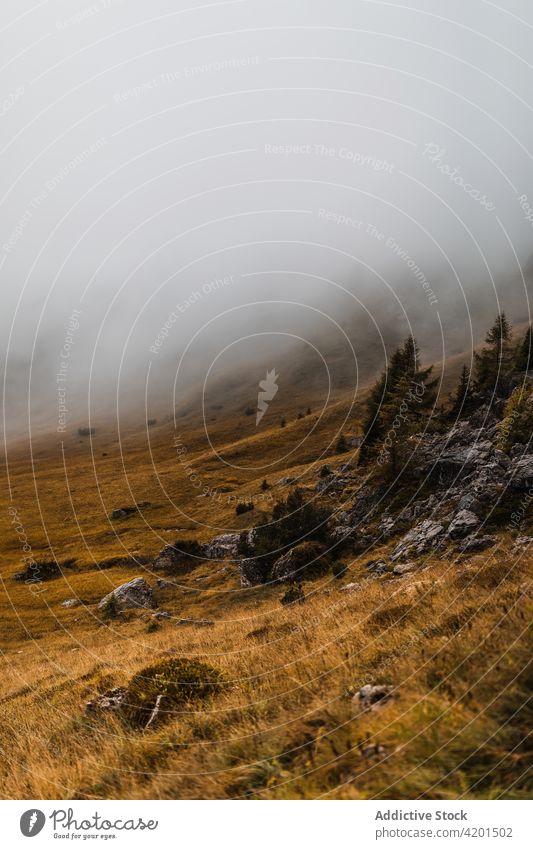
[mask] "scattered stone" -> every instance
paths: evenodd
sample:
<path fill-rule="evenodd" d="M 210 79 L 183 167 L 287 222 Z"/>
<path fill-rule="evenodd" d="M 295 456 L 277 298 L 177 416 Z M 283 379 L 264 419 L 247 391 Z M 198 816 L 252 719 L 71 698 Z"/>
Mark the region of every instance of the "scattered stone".
<path fill-rule="evenodd" d="M 448 536 L 452 539 L 461 539 L 471 534 L 480 524 L 479 518 L 470 510 L 460 510 L 453 519 L 448 529 Z"/>
<path fill-rule="evenodd" d="M 119 610 L 134 608 L 152 608 L 156 607 L 152 591 L 150 587 L 143 577 L 138 577 L 118 587 L 103 598 L 98 605 L 99 610 L 105 608 L 110 602 L 112 597 Z"/>
<path fill-rule="evenodd" d="M 416 563 L 412 562 L 405 562 L 407 563 L 398 564 L 394 565 L 393 574 L 400 576 L 409 572 L 416 568 Z"/>
<path fill-rule="evenodd" d="M 521 536 L 516 539 L 513 548 L 513 553 L 523 550 L 529 547 L 533 542 L 533 537 L 525 536 Z"/>
<path fill-rule="evenodd" d="M 388 564 L 383 560 L 370 560 L 365 564 L 365 568 L 369 571 L 373 573 L 378 575 L 383 574 L 389 571 Z"/>
<path fill-rule="evenodd" d="M 367 684 L 358 691 L 353 698 L 352 702 L 363 710 L 371 709 L 375 709 L 383 706 L 386 702 L 391 700 L 396 697 L 394 690 L 394 686 L 390 685 L 375 685 Z"/>
<path fill-rule="evenodd" d="M 350 593 L 358 591 L 362 589 L 362 584 L 357 582 L 351 582 L 347 584 L 340 587 L 340 591 Z"/>
<path fill-rule="evenodd" d="M 122 687 L 117 687 L 105 693 L 86 703 L 86 712 L 91 713 L 102 711 L 120 711 L 124 706 L 127 696 L 127 689 Z"/>
<path fill-rule="evenodd" d="M 386 515 L 388 516 L 384 516 L 379 527 L 379 531 L 381 536 L 385 539 L 389 538 L 393 534 L 396 523 L 395 519 L 393 517 Z"/>
<path fill-rule="evenodd" d="M 115 520 L 127 517 L 128 516 L 137 513 L 137 507 L 129 506 L 124 506 L 126 507 L 117 508 L 112 511 L 110 515 L 111 520 Z"/>
<path fill-rule="evenodd" d="M 380 743 L 359 743 L 358 748 L 361 755 L 364 758 L 381 761 L 389 756 L 389 751 L 386 746 L 384 746 Z"/>
<path fill-rule="evenodd" d="M 400 591 L 402 600 L 405 598 L 406 601 L 412 601 L 419 598 L 423 594 L 427 593 L 431 588 L 433 582 L 426 580 L 422 581 L 418 581 L 402 586 Z"/>
<path fill-rule="evenodd" d="M 381 744 L 359 743 L 358 746 L 361 756 L 367 759 L 382 760 L 388 757 L 390 750 Z"/>
<path fill-rule="evenodd" d="M 171 614 L 169 612 L 165 611 L 158 611 L 152 615 L 152 618 L 156 620 L 160 620 L 169 619 L 171 618 Z"/>
<path fill-rule="evenodd" d="M 66 600 L 61 603 L 61 607 L 67 608 L 71 608 L 76 606 L 82 603 L 80 599 L 76 598 L 72 598 Z"/>
<path fill-rule="evenodd" d="M 475 494 L 469 492 L 461 497 L 458 503 L 458 511 L 468 510 L 478 516 L 482 515 L 483 509 L 482 504 Z"/>

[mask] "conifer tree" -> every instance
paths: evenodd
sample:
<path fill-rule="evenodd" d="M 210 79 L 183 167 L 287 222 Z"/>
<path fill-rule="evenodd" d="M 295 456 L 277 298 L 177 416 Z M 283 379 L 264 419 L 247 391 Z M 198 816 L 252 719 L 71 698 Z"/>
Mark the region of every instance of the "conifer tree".
<path fill-rule="evenodd" d="M 505 313 L 501 312 L 497 317 L 493 325 L 488 332 L 485 341 L 488 346 L 475 353 L 475 387 L 478 392 L 487 393 L 493 393 L 503 387 L 513 367 L 513 352 L 511 346 L 511 326 L 506 317 Z"/>
<path fill-rule="evenodd" d="M 452 405 L 450 411 L 450 416 L 455 419 L 466 415 L 471 412 L 473 404 L 473 389 L 470 369 L 464 363 L 455 393 L 450 398 Z"/>
<path fill-rule="evenodd" d="M 531 326 L 529 326 L 523 340 L 518 348 L 516 359 L 516 368 L 520 371 L 530 371 L 533 367 L 533 330 Z"/>

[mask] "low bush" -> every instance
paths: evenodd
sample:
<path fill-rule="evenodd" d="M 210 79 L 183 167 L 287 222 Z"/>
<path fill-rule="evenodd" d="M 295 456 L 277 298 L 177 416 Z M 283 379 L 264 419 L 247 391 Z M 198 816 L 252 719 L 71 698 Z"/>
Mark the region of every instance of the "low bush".
<path fill-rule="evenodd" d="M 149 721 L 159 696 L 164 697 L 160 700 L 161 706 L 161 719 L 168 718 L 178 710 L 183 710 L 190 704 L 207 699 L 221 691 L 224 685 L 223 676 L 219 670 L 195 659 L 183 658 L 172 658 L 163 660 L 141 670 L 133 676 L 128 685 L 123 713 L 127 722 L 136 728 L 144 728 Z"/>

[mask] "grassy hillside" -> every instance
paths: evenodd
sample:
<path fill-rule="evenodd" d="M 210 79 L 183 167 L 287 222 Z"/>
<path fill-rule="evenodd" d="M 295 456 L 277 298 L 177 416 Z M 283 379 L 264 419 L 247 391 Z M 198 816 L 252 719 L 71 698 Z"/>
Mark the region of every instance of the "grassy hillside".
<path fill-rule="evenodd" d="M 242 588 L 236 562 L 199 562 L 170 588 L 155 588 L 156 601 L 171 617 L 155 621 L 151 611 L 130 610 L 108 620 L 95 604 L 113 588 L 141 574 L 155 587 L 150 560 L 165 544 L 183 536 L 206 542 L 219 532 L 247 529 L 289 489 L 283 478 L 292 477 L 311 495 L 323 462 L 335 469 L 350 458 L 333 450 L 339 432 L 358 434 L 361 395 L 354 409 L 352 393 L 339 391 L 323 411 L 323 395 L 305 389 L 303 382 L 274 402 L 260 429 L 245 412 L 250 391 L 234 387 L 229 405 L 212 410 L 207 430 L 196 405 L 147 429 L 140 420 L 121 424 L 120 440 L 112 423 L 101 423 L 92 439 L 71 432 L 61 444 L 55 435 L 10 448 L 3 481 L 1 574 L 2 578 L 0 740 L 3 795 L 8 798 L 522 798 L 530 792 L 531 673 L 527 626 L 531 619 L 531 553 L 511 554 L 515 535 L 502 523 L 495 548 L 473 556 L 430 555 L 412 575 L 369 580 L 365 555 L 348 556 L 342 581 L 329 573 L 305 584 L 305 603 L 282 607 L 280 585 Z M 224 689 L 207 700 L 184 704 L 182 712 L 144 732 L 127 726 L 117 716 L 86 714 L 85 703 L 109 689 L 126 685 L 133 675 L 154 662 L 178 657 L 196 657 L 223 673 Z M 59 577 L 33 586 L 13 580 L 21 565 L 23 543 L 36 559 L 76 560 Z M 393 685 L 394 697 L 375 710 L 361 712 L 352 696 L 366 683 Z M 126 518 L 110 519 L 113 508 L 149 502 Z M 335 497 L 336 510 L 365 482 L 362 471 L 349 490 Z M 449 390 L 463 359 L 448 363 L 444 391 Z M 255 510 L 237 517 L 234 503 L 253 500 Z M 374 558 L 389 553 L 394 543 L 383 542 L 371 552 Z M 184 462 L 190 462 L 202 486 L 191 485 Z M 178 432 L 187 452 L 178 458 L 175 441 Z M 63 601 L 78 596 L 84 604 L 63 608 Z M 114 557 L 130 558 L 113 565 L 101 562 Z"/>

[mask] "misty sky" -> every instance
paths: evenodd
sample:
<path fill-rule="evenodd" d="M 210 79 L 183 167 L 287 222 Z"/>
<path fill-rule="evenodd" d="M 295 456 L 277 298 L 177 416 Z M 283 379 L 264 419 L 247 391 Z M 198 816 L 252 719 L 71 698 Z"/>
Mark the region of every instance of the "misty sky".
<path fill-rule="evenodd" d="M 515 320 L 528 321 L 533 227 L 533 69 L 530 63 L 533 11 L 528 1 L 414 0 L 409 4 L 355 0 L 239 0 L 233 2 L 110 0 L 3 0 L 0 22 L 1 88 L 0 129 L 1 161 L 0 273 L 2 282 L 1 351 L 6 367 L 7 424 L 27 404 L 29 369 L 32 362 L 30 405 L 36 416 L 56 415 L 55 381 L 67 337 L 69 404 L 84 403 L 117 386 L 118 374 L 126 392 L 175 369 L 184 350 L 181 375 L 196 366 L 200 378 L 211 361 L 243 335 L 281 330 L 300 336 L 359 312 L 374 321 L 377 334 L 397 319 L 438 352 L 453 353 L 479 337 L 480 327 L 504 305 Z M 303 304 L 290 312 L 274 302 L 288 300 Z"/>

